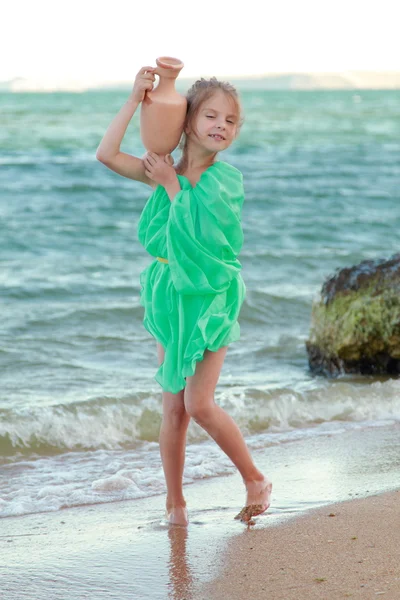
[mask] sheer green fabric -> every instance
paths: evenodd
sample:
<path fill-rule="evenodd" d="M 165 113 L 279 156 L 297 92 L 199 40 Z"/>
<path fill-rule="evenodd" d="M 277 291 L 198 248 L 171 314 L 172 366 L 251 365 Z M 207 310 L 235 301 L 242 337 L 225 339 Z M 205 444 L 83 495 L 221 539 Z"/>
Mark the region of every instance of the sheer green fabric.
<path fill-rule="evenodd" d="M 185 378 L 194 375 L 197 362 L 203 360 L 205 349 L 216 351 L 240 338 L 239 313 L 246 295 L 246 288 L 240 273 L 241 265 L 237 257 L 243 245 L 243 232 L 241 222 L 241 214 L 244 198 L 242 175 L 240 171 L 225 162 L 216 162 L 205 171 L 193 189 L 187 177 L 177 175 L 182 189 L 171 202 L 163 186 L 159 185 L 148 200 L 141 214 L 138 225 L 138 240 L 152 256 L 166 258 L 169 263 L 163 263 L 155 259 L 140 275 L 140 302 L 145 310 L 143 324 L 152 336 L 164 346 L 165 354 L 164 361 L 155 374 L 155 379 L 165 391 L 176 393 L 186 386 Z"/>

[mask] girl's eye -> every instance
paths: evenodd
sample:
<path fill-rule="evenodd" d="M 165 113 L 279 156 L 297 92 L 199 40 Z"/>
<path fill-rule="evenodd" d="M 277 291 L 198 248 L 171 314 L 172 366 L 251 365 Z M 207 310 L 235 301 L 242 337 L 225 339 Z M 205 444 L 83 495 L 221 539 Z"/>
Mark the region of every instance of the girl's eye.
<path fill-rule="evenodd" d="M 207 115 L 207 118 L 215 118 L 215 117 L 211 115 Z M 226 121 L 232 124 L 234 124 L 234 122 L 230 120 L 228 120 Z"/>

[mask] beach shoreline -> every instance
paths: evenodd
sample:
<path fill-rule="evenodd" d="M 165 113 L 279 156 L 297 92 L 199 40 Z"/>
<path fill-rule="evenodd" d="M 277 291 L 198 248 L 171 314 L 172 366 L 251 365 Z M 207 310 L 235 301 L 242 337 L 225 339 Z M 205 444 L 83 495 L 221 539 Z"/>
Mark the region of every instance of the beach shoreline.
<path fill-rule="evenodd" d="M 263 556 L 272 536 L 276 537 L 273 547 L 279 556 L 289 555 L 288 544 L 281 541 L 285 531 L 294 531 L 309 519 L 318 528 L 325 518 L 330 526 L 341 523 L 346 504 L 333 504 L 351 499 L 348 506 L 365 505 L 365 520 L 372 524 L 371 536 L 380 529 L 374 514 L 397 516 L 384 506 L 388 497 L 398 486 L 400 467 L 398 462 L 400 430 L 399 424 L 368 427 L 360 424 L 360 428 L 338 434 L 315 436 L 268 448 L 253 449 L 253 455 L 260 468 L 270 476 L 274 484 L 271 507 L 264 516 L 256 518 L 256 525 L 249 533 L 243 524 L 234 520 L 244 496 L 242 482 L 239 474 L 204 479 L 184 487 L 190 520 L 189 528 L 169 528 L 164 519 L 164 494 L 138 499 L 79 506 L 50 512 L 30 514 L 0 519 L 0 573 L 1 589 L 5 600 L 83 600 L 88 598 L 128 600 L 213 600 L 209 590 L 216 594 L 233 579 L 232 569 L 238 577 L 245 554 L 242 540 L 257 539 L 258 556 Z M 262 563 L 244 567 L 259 594 L 265 571 Z M 315 577 L 331 581 L 332 575 L 325 570 L 316 572 Z M 344 540 L 352 547 L 348 538 L 352 536 L 363 539 L 358 530 L 353 529 Z M 321 516 L 318 522 L 316 510 L 322 515 L 337 511 L 335 519 Z M 313 582 L 318 592 L 324 589 L 325 581 Z M 241 567 L 233 567 L 236 553 L 241 559 Z M 257 555 L 249 549 L 247 561 Z M 369 509 L 371 501 L 377 503 L 377 508 Z M 237 590 L 244 584 L 239 580 Z"/>
<path fill-rule="evenodd" d="M 341 598 L 357 598 L 370 599 L 380 597 L 390 600 L 398 600 L 400 596 L 400 490 L 329 505 L 268 529 L 250 529 L 230 540 L 223 559 L 227 564 L 217 578 L 206 586 L 201 593 L 204 599 L 215 600 L 229 599 L 233 600 L 271 598 L 275 600 L 335 600 Z"/>

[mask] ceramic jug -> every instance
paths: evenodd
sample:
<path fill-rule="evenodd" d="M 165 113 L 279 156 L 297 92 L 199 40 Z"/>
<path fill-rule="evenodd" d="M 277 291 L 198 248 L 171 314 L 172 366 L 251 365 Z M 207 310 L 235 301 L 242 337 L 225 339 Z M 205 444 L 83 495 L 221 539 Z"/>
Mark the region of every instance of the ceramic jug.
<path fill-rule="evenodd" d="M 187 99 L 175 90 L 175 81 L 184 64 L 178 59 L 167 56 L 163 56 L 156 59 L 157 69 L 153 72 L 160 77 L 157 87 L 150 92 L 146 93 L 141 105 L 140 124 L 140 133 L 142 142 L 147 151 L 151 151 L 163 156 L 170 154 L 178 145 L 182 134 L 187 108 Z M 172 157 L 168 157 L 167 161 L 172 160 Z"/>

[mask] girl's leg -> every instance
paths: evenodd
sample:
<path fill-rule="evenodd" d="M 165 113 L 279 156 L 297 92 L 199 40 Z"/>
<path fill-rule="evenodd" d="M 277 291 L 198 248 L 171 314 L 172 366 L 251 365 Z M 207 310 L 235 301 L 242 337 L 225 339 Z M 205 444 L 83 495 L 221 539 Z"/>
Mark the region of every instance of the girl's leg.
<path fill-rule="evenodd" d="M 170 522 L 181 524 L 187 524 L 187 517 L 182 509 L 187 505 L 183 495 L 182 483 L 185 457 L 186 435 L 188 425 L 190 420 L 190 416 L 186 411 L 184 404 L 184 389 L 177 394 L 162 391 L 163 415 L 159 439 L 160 451 L 167 488 L 167 497 L 166 506 Z M 157 342 L 157 351 L 159 363 L 160 365 L 164 359 L 164 348 Z"/>
<path fill-rule="evenodd" d="M 205 351 L 203 360 L 197 363 L 195 375 L 187 378 L 187 383 L 184 393 L 184 401 L 187 413 L 201 426 L 206 430 L 233 462 L 241 474 L 247 489 L 247 505 L 262 505 L 264 511 L 269 505 L 269 498 L 272 486 L 268 479 L 259 471 L 255 465 L 239 428 L 230 416 L 219 406 L 214 401 L 214 394 L 227 350 L 227 346 L 215 352 Z"/>

